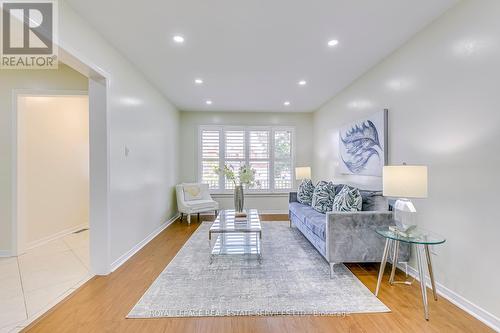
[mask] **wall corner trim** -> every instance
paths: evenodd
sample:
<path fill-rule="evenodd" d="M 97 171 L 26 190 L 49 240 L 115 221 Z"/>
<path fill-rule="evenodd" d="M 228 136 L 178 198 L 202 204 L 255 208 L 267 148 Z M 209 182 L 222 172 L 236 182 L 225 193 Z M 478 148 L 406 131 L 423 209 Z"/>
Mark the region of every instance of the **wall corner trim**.
<path fill-rule="evenodd" d="M 145 238 L 125 253 L 112 263 L 110 268 L 110 272 L 113 272 L 121 266 L 146 245 L 160 233 L 169 226 L 181 216 L 178 213 L 157 228 Z"/>

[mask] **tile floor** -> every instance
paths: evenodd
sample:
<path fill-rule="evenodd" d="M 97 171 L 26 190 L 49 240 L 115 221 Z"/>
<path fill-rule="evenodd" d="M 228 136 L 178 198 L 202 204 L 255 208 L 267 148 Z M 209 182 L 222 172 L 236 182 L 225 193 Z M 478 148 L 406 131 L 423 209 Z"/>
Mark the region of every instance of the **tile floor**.
<path fill-rule="evenodd" d="M 92 276 L 89 270 L 89 232 L 87 230 L 82 232 L 68 235 L 30 250 L 18 257 L 0 258 L 0 333 L 20 331 L 24 327 L 64 298 L 85 282 Z"/>

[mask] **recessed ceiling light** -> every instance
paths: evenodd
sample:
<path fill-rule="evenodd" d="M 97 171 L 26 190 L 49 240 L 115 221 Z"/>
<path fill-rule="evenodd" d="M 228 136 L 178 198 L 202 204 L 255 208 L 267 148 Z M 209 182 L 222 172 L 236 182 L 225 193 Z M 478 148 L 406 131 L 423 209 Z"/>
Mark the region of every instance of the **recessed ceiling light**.
<path fill-rule="evenodd" d="M 288 101 L 286 101 L 282 104 L 285 106 L 289 106 L 290 104 L 290 102 Z"/>
<path fill-rule="evenodd" d="M 307 84 L 308 83 L 304 80 L 300 80 L 298 83 L 298 85 L 299 85 L 303 86 Z"/>
<path fill-rule="evenodd" d="M 185 40 L 184 37 L 183 37 L 179 35 L 175 35 L 173 38 L 173 41 L 180 44 L 183 43 L 184 43 Z"/>
<path fill-rule="evenodd" d="M 328 45 L 329 47 L 333 47 L 337 45 L 338 45 L 339 41 L 335 39 L 328 41 Z"/>
<path fill-rule="evenodd" d="M 195 83 L 199 85 L 203 84 L 203 80 L 201 78 L 197 78 L 196 80 L 195 78 Z"/>
<path fill-rule="evenodd" d="M 212 101 L 211 100 L 207 100 L 204 102 L 208 105 L 212 105 Z"/>

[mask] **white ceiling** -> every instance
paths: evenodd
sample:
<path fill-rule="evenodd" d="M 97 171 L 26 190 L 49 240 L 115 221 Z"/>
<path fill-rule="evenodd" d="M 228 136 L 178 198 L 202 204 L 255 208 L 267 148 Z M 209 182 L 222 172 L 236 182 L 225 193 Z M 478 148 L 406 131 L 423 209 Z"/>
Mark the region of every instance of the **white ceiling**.
<path fill-rule="evenodd" d="M 198 0 L 144 0 L 140 1 L 120 0 L 68 0 L 72 6 L 133 63 L 181 110 L 190 111 L 212 110 L 223 111 L 314 111 L 371 67 L 377 63 L 454 4 L 457 0 Z M 186 38 L 183 45 L 175 44 L 171 39 L 176 33 Z M 326 43 L 332 39 L 339 39 L 338 47 L 329 48 Z M 195 85 L 194 78 L 203 78 L 204 85 Z M 307 80 L 307 86 L 297 86 L 300 79 Z M 214 103 L 209 106 L 204 103 L 208 98 Z M 290 106 L 283 106 L 284 101 L 290 101 Z"/>

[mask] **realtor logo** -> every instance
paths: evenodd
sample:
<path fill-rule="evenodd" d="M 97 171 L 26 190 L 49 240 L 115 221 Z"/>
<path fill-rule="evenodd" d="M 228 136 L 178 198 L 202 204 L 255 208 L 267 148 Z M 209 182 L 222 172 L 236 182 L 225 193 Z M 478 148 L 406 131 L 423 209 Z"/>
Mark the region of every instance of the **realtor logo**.
<path fill-rule="evenodd" d="M 57 19 L 56 15 L 57 5 L 55 1 L 44 0 L 31 2 L 27 1 L 22 1 L 5 0 L 0 2 L 2 8 L 1 59 L 1 63 L 0 67 L 4 69 L 44 69 L 57 68 L 58 63 L 57 58 L 57 45 L 54 43 L 57 35 Z"/>

